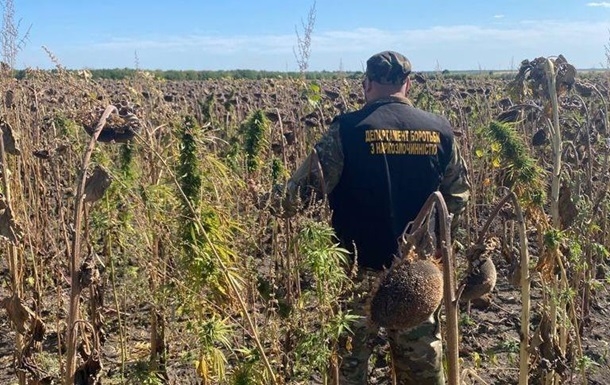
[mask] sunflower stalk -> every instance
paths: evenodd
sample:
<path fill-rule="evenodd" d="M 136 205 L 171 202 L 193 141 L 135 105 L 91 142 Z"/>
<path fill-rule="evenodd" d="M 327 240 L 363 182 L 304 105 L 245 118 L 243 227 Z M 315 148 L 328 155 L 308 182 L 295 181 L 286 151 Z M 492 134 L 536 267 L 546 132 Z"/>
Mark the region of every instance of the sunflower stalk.
<path fill-rule="evenodd" d="M 546 67 L 549 94 L 552 110 L 552 121 L 549 125 L 551 135 L 553 158 L 553 169 L 551 189 L 551 213 L 552 223 L 555 228 L 560 228 L 559 203 L 559 195 L 561 174 L 562 162 L 561 158 L 562 150 L 562 139 L 559 121 L 559 116 L 558 97 L 556 89 L 556 79 L 553 61 L 547 58 Z"/>
<path fill-rule="evenodd" d="M 561 179 L 562 159 L 562 138 L 559 120 L 559 108 L 557 91 L 556 86 L 556 76 L 554 62 L 548 58 L 545 63 L 545 70 L 552 113 L 552 120 L 549 121 L 549 130 L 551 134 L 551 140 L 553 165 L 553 169 L 551 183 L 551 193 L 550 210 L 552 226 L 555 229 L 560 229 L 561 225 L 561 220 L 559 212 L 559 196 Z M 550 301 L 550 317 L 552 330 L 558 334 L 560 352 L 566 352 L 568 331 L 566 323 L 557 323 L 558 317 L 565 318 L 566 308 L 566 304 L 560 292 L 567 288 L 565 279 L 560 279 L 553 273 L 550 285 L 552 296 L 558 297 L 558 302 L 552 297 Z M 548 384 L 557 383 L 560 379 L 558 374 L 554 373 L 545 378 Z M 561 265 L 560 254 L 556 252 L 557 263 Z"/>
<path fill-rule="evenodd" d="M 10 241 L 8 253 L 8 262 L 11 279 L 11 286 L 12 294 L 19 302 L 23 296 L 23 289 L 22 278 L 23 274 L 22 270 L 17 246 Z M 7 210 L 12 210 L 12 196 L 8 178 L 10 171 L 8 167 L 6 153 L 4 143 L 3 130 L 0 129 L 0 160 L 2 164 L 1 170 L 2 172 L 2 184 Z M 21 361 L 22 352 L 25 346 L 24 337 L 20 332 L 15 332 L 15 354 L 17 362 Z M 26 381 L 25 371 L 18 370 L 17 373 L 19 385 L 25 385 Z"/>
<path fill-rule="evenodd" d="M 77 191 L 75 201 L 74 233 L 71 248 L 70 268 L 71 284 L 66 343 L 67 347 L 66 360 L 66 370 L 64 380 L 64 385 L 73 385 L 74 379 L 76 365 L 77 326 L 79 311 L 80 296 L 82 289 L 82 285 L 80 281 L 81 247 L 81 237 L 83 216 L 83 212 L 85 197 L 85 188 L 87 172 L 91 157 L 98 138 L 109 116 L 114 112 L 118 112 L 117 108 L 112 105 L 108 105 L 105 110 L 94 130 L 83 158 L 82 164 L 78 180 Z"/>

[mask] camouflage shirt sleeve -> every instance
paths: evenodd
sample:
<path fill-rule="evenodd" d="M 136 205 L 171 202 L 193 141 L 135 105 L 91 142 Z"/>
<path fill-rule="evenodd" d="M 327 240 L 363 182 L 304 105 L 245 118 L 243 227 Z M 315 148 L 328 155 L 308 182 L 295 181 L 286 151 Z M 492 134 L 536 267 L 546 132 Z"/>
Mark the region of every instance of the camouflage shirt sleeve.
<path fill-rule="evenodd" d="M 292 216 L 308 201 L 330 194 L 339 181 L 342 173 L 344 161 L 338 120 L 335 120 L 321 139 L 317 142 L 312 151 L 293 174 L 285 186 L 275 186 L 272 207 L 280 206 L 284 216 Z"/>
<path fill-rule="evenodd" d="M 470 197 L 471 186 L 466 165 L 460 153 L 459 147 L 455 139 L 452 148 L 452 155 L 449 163 L 446 169 L 439 189 L 443 196 L 447 205 L 448 211 L 456 216 L 463 212 Z"/>

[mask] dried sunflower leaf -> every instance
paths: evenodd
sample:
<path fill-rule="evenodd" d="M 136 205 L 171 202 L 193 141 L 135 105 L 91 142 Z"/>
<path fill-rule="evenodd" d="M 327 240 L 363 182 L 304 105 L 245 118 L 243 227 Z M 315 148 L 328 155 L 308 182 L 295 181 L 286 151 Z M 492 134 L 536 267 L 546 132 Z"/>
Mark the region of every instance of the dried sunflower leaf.
<path fill-rule="evenodd" d="M 11 243 L 16 244 L 20 241 L 23 235 L 23 231 L 21 227 L 16 223 L 12 214 L 10 207 L 4 207 L 0 216 L 0 237 L 3 237 L 9 240 Z"/>
<path fill-rule="evenodd" d="M 20 149 L 18 145 L 19 137 L 18 135 L 6 121 L 0 121 L 0 129 L 2 130 L 4 147 L 5 152 L 14 155 L 20 155 Z"/>
<path fill-rule="evenodd" d="M 102 198 L 105 192 L 109 187 L 111 185 L 112 179 L 109 174 L 105 169 L 98 165 L 95 168 L 91 175 L 87 178 L 84 193 L 85 193 L 84 202 L 94 202 Z"/>
<path fill-rule="evenodd" d="M 4 298 L 0 303 L 0 307 L 3 307 L 7 312 L 9 318 L 14 325 L 17 331 L 21 334 L 25 334 L 27 331 L 27 324 L 30 318 L 31 317 L 35 318 L 35 314 L 28 307 L 24 305 L 22 300 L 18 296 L 14 295 L 13 296 Z"/>

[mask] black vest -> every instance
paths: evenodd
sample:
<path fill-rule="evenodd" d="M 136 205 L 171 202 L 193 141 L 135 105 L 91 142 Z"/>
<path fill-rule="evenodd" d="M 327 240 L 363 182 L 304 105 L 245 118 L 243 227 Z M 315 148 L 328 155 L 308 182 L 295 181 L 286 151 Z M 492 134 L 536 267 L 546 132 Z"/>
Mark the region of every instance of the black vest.
<path fill-rule="evenodd" d="M 344 247 L 352 251 L 355 243 L 359 265 L 377 269 L 389 267 L 397 250 L 399 238 L 408 223 L 413 220 L 430 194 L 437 190 L 450 159 L 454 137 L 449 122 L 443 117 L 420 110 L 393 98 L 368 105 L 361 110 L 338 116 L 344 157 L 344 166 L 340 180 L 329 196 L 330 205 L 333 211 L 332 224 Z"/>

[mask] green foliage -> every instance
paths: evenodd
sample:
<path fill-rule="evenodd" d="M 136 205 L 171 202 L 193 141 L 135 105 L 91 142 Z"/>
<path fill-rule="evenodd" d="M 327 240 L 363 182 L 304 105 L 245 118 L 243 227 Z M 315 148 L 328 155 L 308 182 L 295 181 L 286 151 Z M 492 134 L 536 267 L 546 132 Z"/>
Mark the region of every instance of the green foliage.
<path fill-rule="evenodd" d="M 222 158 L 224 162 L 232 171 L 237 172 L 241 171 L 242 152 L 242 146 L 238 137 L 232 137 L 229 141 L 229 143 L 221 154 Z"/>
<path fill-rule="evenodd" d="M 285 167 L 283 162 L 279 159 L 275 157 L 272 160 L 271 168 L 271 172 L 272 184 L 273 185 L 277 184 L 281 182 L 288 176 L 288 172 Z"/>
<path fill-rule="evenodd" d="M 267 132 L 269 131 L 269 121 L 262 110 L 256 110 L 249 118 L 242 128 L 244 139 L 244 150 L 246 154 L 247 169 L 250 173 L 259 169 L 261 161 L 260 157 L 263 149 L 267 142 L 266 139 Z"/>
<path fill-rule="evenodd" d="M 299 250 L 304 259 L 305 268 L 313 273 L 314 278 L 320 286 L 318 292 L 319 295 L 330 296 L 337 294 L 347 277 L 345 273 L 349 263 L 348 254 L 350 253 L 345 249 L 340 247 L 336 239 L 333 228 L 319 222 L 309 221 L 298 235 L 298 240 Z"/>
<path fill-rule="evenodd" d="M 219 263 L 229 264 L 234 252 L 228 247 L 233 231 L 221 217 L 220 212 L 211 204 L 204 200 L 207 188 L 214 190 L 214 186 L 204 186 L 204 182 L 210 183 L 208 174 L 220 170 L 223 165 L 219 162 L 215 161 L 213 157 L 202 157 L 201 142 L 198 138 L 202 131 L 191 116 L 187 117 L 180 133 L 181 141 L 179 163 L 177 170 L 179 186 L 181 190 L 179 197 L 182 202 L 182 219 L 180 223 L 180 233 L 185 262 L 191 284 L 200 287 L 207 285 L 217 294 L 225 296 L 227 291 L 220 277 L 221 273 Z M 205 176 L 202 171 L 202 163 L 204 159 L 209 167 Z"/>
<path fill-rule="evenodd" d="M 327 223 L 306 219 L 296 237 L 296 244 L 300 261 L 298 267 L 302 279 L 313 284 L 302 289 L 301 296 L 287 321 L 294 325 L 302 324 L 308 327 L 290 328 L 295 337 L 294 360 L 294 380 L 301 379 L 306 380 L 315 372 L 326 374 L 331 357 L 336 353 L 337 342 L 341 335 L 350 332 L 350 328 L 357 316 L 340 311 L 343 296 L 351 287 L 351 282 L 346 273 L 349 266 L 348 251 L 339 246 L 333 230 Z"/>
<path fill-rule="evenodd" d="M 124 80 L 134 78 L 138 72 L 147 72 L 152 74 L 156 79 L 172 81 L 211 81 L 225 79 L 232 79 L 236 80 L 243 79 L 251 80 L 272 79 L 302 79 L 303 77 L 307 80 L 327 80 L 348 78 L 349 79 L 360 79 L 363 75 L 363 71 L 308 71 L 304 73 L 297 71 L 271 71 L 244 69 L 222 70 L 162 70 L 127 68 L 109 68 L 105 69 L 88 69 L 94 80 L 104 79 L 111 80 Z M 492 77 L 502 80 L 512 80 L 515 73 L 510 71 L 494 73 L 477 71 L 452 71 L 442 76 L 447 79 L 463 80 L 467 79 Z M 25 79 L 32 70 L 17 69 L 10 72 L 15 79 Z M 58 74 L 58 69 L 36 70 L 50 74 Z M 433 76 L 437 71 L 423 72 Z M 76 72 L 79 70 L 67 70 L 67 72 Z"/>
<path fill-rule="evenodd" d="M 414 97 L 413 105 L 418 108 L 424 109 L 424 110 L 437 113 L 442 109 L 440 104 L 428 89 L 423 89 L 418 93 Z"/>
<path fill-rule="evenodd" d="M 146 315 L 131 312 L 145 304 L 153 312 L 167 316 L 164 324 L 169 342 L 168 368 L 186 364 L 210 384 L 260 385 L 273 383 L 268 373 L 277 372 L 279 383 L 308 383 L 312 373 L 325 373 L 329 362 L 336 358 L 338 337 L 349 333 L 356 316 L 341 311 L 352 283 L 346 273 L 350 260 L 325 222 L 327 213 L 307 209 L 289 220 L 277 219 L 253 209 L 242 179 L 247 169 L 263 185 L 282 183 L 316 136 L 294 131 L 296 141 L 283 147 L 281 157 L 268 152 L 266 139 L 278 137 L 261 111 L 276 110 L 287 131 L 296 129 L 293 123 L 313 110 L 322 121 L 340 109 L 357 109 L 359 86 L 352 74 L 341 80 L 340 99 L 329 102 L 329 91 L 338 83 L 297 81 L 240 82 L 220 82 L 216 77 L 272 76 L 254 71 L 231 71 L 203 74 L 199 71 L 155 72 L 151 75 L 127 70 L 108 76 L 136 76 L 146 84 L 149 97 L 129 89 L 140 100 L 148 127 L 159 127 L 142 142 L 96 145 L 93 163 L 105 165 L 114 180 L 103 199 L 87 206 L 86 231 L 83 247 L 98 254 L 112 276 L 114 301 L 107 319 L 121 330 L 125 327 L 149 328 Z M 83 101 L 70 94 L 71 107 L 60 106 L 57 93 L 48 95 L 31 82 L 31 90 L 38 99 L 29 99 L 30 86 L 21 89 L 18 99 L 39 109 L 30 115 L 25 108 L 7 109 L 7 118 L 15 128 L 35 127 L 43 118 L 53 129 L 20 130 L 32 150 L 65 147 L 47 160 L 25 156 L 8 160 L 15 165 L 13 176 L 33 178 L 22 183 L 13 182 L 16 220 L 34 228 L 27 249 L 24 266 L 26 289 L 42 294 L 66 288 L 53 274 L 65 268 L 61 255 L 71 208 L 72 196 L 62 197 L 74 184 L 75 165 L 89 136 L 72 117 L 109 97 L 98 88 L 83 89 Z M 442 81 L 462 75 L 453 73 L 415 84 L 412 95 L 417 106 L 432 111 L 443 111 L 456 127 L 483 127 L 462 137 L 465 160 L 472 162 L 476 194 L 490 194 L 489 200 L 476 195 L 465 217 L 464 240 L 476 232 L 498 190 L 489 187 L 499 183 L 513 187 L 521 199 L 545 208 L 546 175 L 536 164 L 516 127 L 495 122 L 487 126 L 500 94 L 479 95 L 460 90 L 487 89 L 472 83 L 454 84 L 460 91 L 446 100 Z M 524 210 L 528 239 L 542 241 L 529 249 L 549 254 L 550 247 L 563 262 L 569 284 L 553 294 L 553 300 L 579 316 L 584 307 L 582 299 L 603 295 L 610 278 L 606 270 L 608 251 L 605 186 L 602 141 L 591 141 L 593 158 L 581 168 L 565 167 L 561 178 L 572 178 L 580 171 L 573 198 L 579 209 L 579 221 L 563 232 L 548 231 L 543 210 Z M 163 376 L 129 349 L 122 347 L 127 363 L 123 384 L 161 384 Z M 206 78 L 205 96 L 163 103 L 166 86 L 158 79 L 199 80 Z M 517 342 L 511 337 L 488 353 L 473 353 L 472 359 L 483 371 L 490 365 L 507 366 L 503 356 L 516 352 Z M 601 102 L 584 98 L 590 112 L 590 122 L 582 116 L 582 107 L 562 116 L 562 122 L 577 127 L 603 127 L 592 120 Z M 591 366 L 580 352 L 567 349 L 566 353 L 581 369 Z M 560 310 L 560 327 L 571 327 L 572 315 Z M 251 132 L 236 129 L 245 115 L 253 124 Z M 472 328 L 478 320 L 463 314 L 460 326 Z M 516 238 L 507 225 L 504 242 L 511 245 Z M 584 169 L 590 166 L 596 179 L 586 183 Z M 596 197 L 603 199 L 596 214 L 590 217 Z M 45 300 L 39 304 L 41 314 L 49 314 Z M 579 335 L 568 330 L 570 345 Z M 558 276 L 563 272 L 554 265 L 548 268 Z M 268 372 L 264 359 L 267 355 L 272 367 Z M 265 97 L 251 98 L 253 92 L 261 92 Z M 109 369 L 118 374 L 114 361 Z M 532 274 L 532 280 L 540 280 L 540 274 Z M 253 327 L 245 319 L 252 314 Z M 41 363 L 41 353 L 36 353 L 36 362 Z M 78 103 L 83 111 L 72 111 Z M 184 110 L 193 115 L 183 119 Z M 262 349 L 253 342 L 260 338 Z M 54 105 L 43 104 L 50 97 Z M 387 363 L 380 359 L 378 368 Z"/>
<path fill-rule="evenodd" d="M 213 259 L 205 249 L 205 245 L 203 231 L 208 231 L 215 227 L 215 214 L 212 210 L 204 212 L 202 216 L 203 228 L 197 218 L 200 205 L 202 180 L 197 142 L 196 137 L 200 130 L 193 117 L 187 116 L 181 131 L 181 139 L 180 156 L 177 174 L 182 194 L 178 195 L 182 201 L 184 218 L 181 222 L 181 234 L 185 255 L 185 259 L 193 278 L 198 281 L 202 279 L 204 281 L 214 273 L 215 269 Z"/>
<path fill-rule="evenodd" d="M 303 88 L 302 97 L 304 99 L 308 102 L 311 107 L 316 108 L 318 107 L 322 100 L 322 89 L 319 84 L 315 82 L 303 84 Z"/>
<path fill-rule="evenodd" d="M 186 117 L 180 133 L 181 139 L 180 158 L 177 172 L 179 179 L 180 187 L 184 193 L 186 201 L 183 203 L 187 207 L 191 204 L 197 206 L 201 187 L 201 171 L 199 170 L 198 149 L 197 147 L 196 136 L 200 130 L 193 117 Z M 187 217 L 190 214 L 186 213 Z"/>
<path fill-rule="evenodd" d="M 552 250 L 558 250 L 561 245 L 565 240 L 566 238 L 564 233 L 558 230 L 554 229 L 549 229 L 544 235 L 544 245 L 548 248 Z"/>
<path fill-rule="evenodd" d="M 515 354 L 519 352 L 519 349 L 520 345 L 518 340 L 511 338 L 506 338 L 498 343 L 498 345 L 494 349 L 498 352 L 505 352 L 511 354 Z"/>
<path fill-rule="evenodd" d="M 316 372 L 326 374 L 332 356 L 335 354 L 336 343 L 341 335 L 346 332 L 351 332 L 350 327 L 359 317 L 351 314 L 340 311 L 330 319 L 322 321 L 314 330 L 301 330 L 297 338 L 298 343 L 294 350 L 294 353 L 298 359 L 295 363 L 295 370 L 297 378 L 301 378 L 306 379 Z"/>
<path fill-rule="evenodd" d="M 315 371 L 324 372 L 329 362 L 332 352 L 329 342 L 329 334 L 326 325 L 320 325 L 320 327 L 312 331 L 308 330 L 304 330 L 302 335 L 298 336 L 298 343 L 295 349 L 295 355 L 299 358 L 295 369 L 297 377 L 306 378 Z"/>
<path fill-rule="evenodd" d="M 578 368 L 584 373 L 591 369 L 594 366 L 599 365 L 596 361 L 587 355 L 582 355 L 576 359 Z"/>
<path fill-rule="evenodd" d="M 256 378 L 256 372 L 252 364 L 241 364 L 232 374 L 230 382 L 231 385 L 258 385 L 259 383 Z"/>
<path fill-rule="evenodd" d="M 120 148 L 119 160 L 120 164 L 120 168 L 126 178 L 131 180 L 136 177 L 136 171 L 134 165 L 134 142 L 127 142 L 129 143 L 122 144 Z"/>
<path fill-rule="evenodd" d="M 213 315 L 211 318 L 204 319 L 196 324 L 196 328 L 200 345 L 204 350 L 213 348 L 218 343 L 225 347 L 230 347 L 231 343 L 232 327 L 228 324 L 228 320 L 219 318 Z"/>
<path fill-rule="evenodd" d="M 460 325 L 466 327 L 472 327 L 476 325 L 476 321 L 468 314 L 462 314 L 460 320 Z"/>
<path fill-rule="evenodd" d="M 61 113 L 56 113 L 53 119 L 53 123 L 59 130 L 60 135 L 69 139 L 71 143 L 76 143 L 81 146 L 85 145 L 79 140 L 81 131 L 84 131 L 82 127 L 73 120 L 67 117 Z"/>
<path fill-rule="evenodd" d="M 597 242 L 593 242 L 590 244 L 594 252 L 598 254 L 601 258 L 607 258 L 610 256 L 610 252 L 604 245 Z"/>
<path fill-rule="evenodd" d="M 528 203 L 539 206 L 545 201 L 545 184 L 544 186 L 545 175 L 544 171 L 537 163 L 536 159 L 531 156 L 525 143 L 511 124 L 502 122 L 492 121 L 484 132 L 491 143 L 490 148 L 494 149 L 494 145 L 499 145 L 499 150 L 498 155 L 500 164 L 505 173 L 504 183 L 508 188 L 513 188 L 519 197 Z"/>
<path fill-rule="evenodd" d="M 126 374 L 126 383 L 129 385 L 161 385 L 165 382 L 155 371 L 151 369 L 149 362 L 137 361 L 133 366 Z"/>
<path fill-rule="evenodd" d="M 209 383 L 212 379 L 216 381 L 223 381 L 226 377 L 228 359 L 227 354 L 233 351 L 233 326 L 228 318 L 222 318 L 215 314 L 211 314 L 199 313 L 198 316 L 188 323 L 187 327 L 197 335 L 199 351 L 199 357 L 196 366 L 197 373 L 205 383 Z"/>
<path fill-rule="evenodd" d="M 583 251 L 582 246 L 576 239 L 572 238 L 568 240 L 569 244 L 569 252 L 568 256 L 570 262 L 574 263 L 576 268 L 582 267 L 584 254 Z"/>

